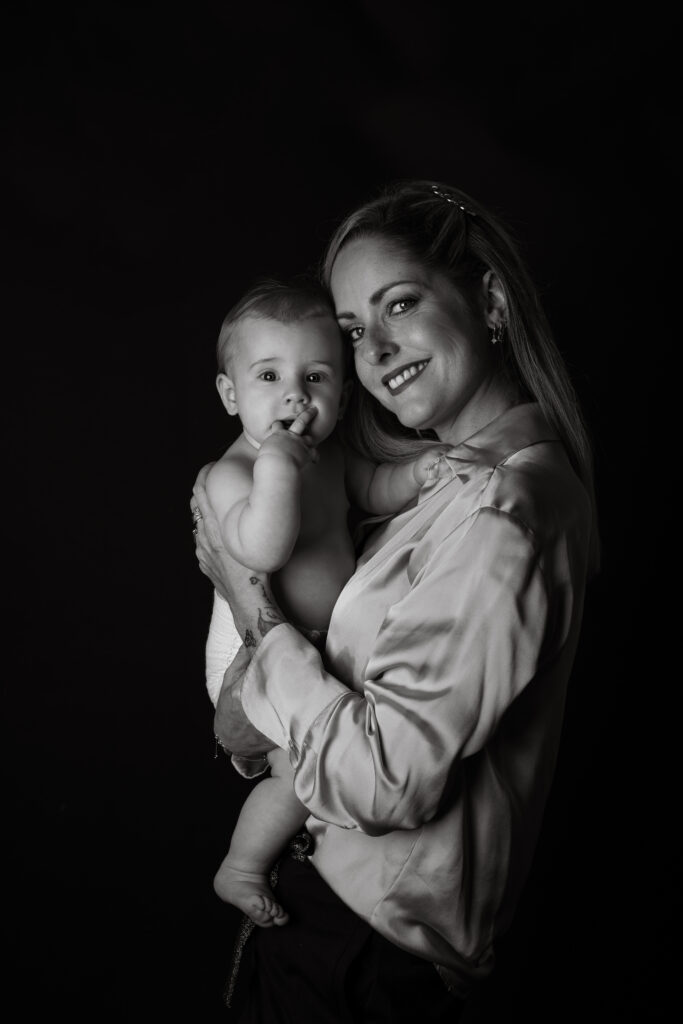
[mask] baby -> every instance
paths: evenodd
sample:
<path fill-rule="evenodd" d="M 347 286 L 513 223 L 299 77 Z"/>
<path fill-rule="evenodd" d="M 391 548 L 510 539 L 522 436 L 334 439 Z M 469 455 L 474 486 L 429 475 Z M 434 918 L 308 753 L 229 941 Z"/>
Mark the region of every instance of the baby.
<path fill-rule="evenodd" d="M 442 446 L 432 446 L 414 460 L 376 466 L 343 446 L 336 431 L 353 385 L 347 374 L 348 355 L 327 294 L 313 282 L 290 286 L 267 280 L 251 289 L 224 319 L 218 342 L 218 392 L 229 415 L 239 415 L 243 432 L 211 469 L 205 484 L 229 554 L 248 568 L 270 573 L 273 592 L 288 620 L 321 648 L 337 597 L 355 568 L 355 553 L 348 527 L 349 499 L 358 508 L 377 515 L 396 513 L 414 499 L 427 479 L 440 475 Z M 274 898 L 268 883 L 269 871 L 284 846 L 309 815 L 294 793 L 292 771 L 282 768 L 282 757 L 272 759 L 270 776 L 255 786 L 243 805 L 228 852 L 215 878 L 216 893 L 263 927 L 286 924 L 288 916 Z M 215 706 L 225 672 L 242 644 L 226 602 L 216 592 L 207 645 L 207 689 Z M 247 778 L 263 773 L 270 764 L 266 758 L 254 761 L 233 757 L 234 766 Z"/>

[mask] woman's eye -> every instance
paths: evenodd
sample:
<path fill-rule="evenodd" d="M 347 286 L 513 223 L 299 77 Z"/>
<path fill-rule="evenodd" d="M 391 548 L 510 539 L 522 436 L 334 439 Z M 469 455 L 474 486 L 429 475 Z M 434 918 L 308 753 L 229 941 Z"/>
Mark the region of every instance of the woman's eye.
<path fill-rule="evenodd" d="M 359 326 L 348 329 L 345 333 L 352 343 L 357 343 L 362 339 L 364 332 L 364 328 Z"/>
<path fill-rule="evenodd" d="M 269 371 L 264 371 L 259 375 L 259 379 L 260 379 L 266 382 L 272 382 L 276 380 L 276 375 L 273 371 L 267 370 Z"/>
<path fill-rule="evenodd" d="M 316 371 L 308 373 L 306 377 L 307 382 L 314 383 L 319 383 L 323 381 L 323 374 L 319 372 Z"/>
<path fill-rule="evenodd" d="M 406 312 L 415 305 L 417 300 L 413 298 L 407 297 L 390 302 L 388 306 L 388 311 L 390 315 L 399 315 Z"/>

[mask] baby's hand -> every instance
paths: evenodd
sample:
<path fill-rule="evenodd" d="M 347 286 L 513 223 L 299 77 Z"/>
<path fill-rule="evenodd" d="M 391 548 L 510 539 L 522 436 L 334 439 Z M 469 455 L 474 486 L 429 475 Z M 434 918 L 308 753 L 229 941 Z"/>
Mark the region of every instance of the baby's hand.
<path fill-rule="evenodd" d="M 451 476 L 451 471 L 444 456 L 453 449 L 449 445 L 434 445 L 418 456 L 413 465 L 413 474 L 416 482 L 420 488 L 428 482 Z"/>
<path fill-rule="evenodd" d="M 319 457 L 311 437 L 306 432 L 308 427 L 317 414 L 316 407 L 310 407 L 299 414 L 287 428 L 282 420 L 276 420 L 271 426 L 268 434 L 261 445 L 258 458 L 274 455 L 278 457 L 292 460 L 300 471 L 311 462 L 317 462 Z"/>

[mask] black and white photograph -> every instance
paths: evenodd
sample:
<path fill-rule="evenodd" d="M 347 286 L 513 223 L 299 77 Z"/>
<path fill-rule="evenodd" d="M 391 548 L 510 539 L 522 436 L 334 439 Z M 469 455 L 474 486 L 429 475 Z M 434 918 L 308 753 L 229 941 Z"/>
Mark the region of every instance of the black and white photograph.
<path fill-rule="evenodd" d="M 462 4 L 443 0 L 162 4 L 124 0 L 39 5 L 28 0 L 4 11 L 7 350 L 6 581 L 3 591 L 9 664 L 3 672 L 8 1020 L 191 1021 L 200 1024 L 646 1024 L 674 1019 L 679 969 L 678 531 L 672 515 L 681 477 L 674 425 L 679 309 L 677 31 L 669 8 L 579 3 Z"/>

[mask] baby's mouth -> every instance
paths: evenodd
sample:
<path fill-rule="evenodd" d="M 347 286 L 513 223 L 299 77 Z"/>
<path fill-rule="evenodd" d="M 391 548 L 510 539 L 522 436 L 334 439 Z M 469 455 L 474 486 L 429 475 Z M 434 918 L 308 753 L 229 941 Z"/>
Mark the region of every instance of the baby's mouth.
<path fill-rule="evenodd" d="M 286 430 L 289 430 L 295 419 L 295 417 L 291 417 L 289 418 L 285 418 L 281 420 L 282 423 Z"/>
<path fill-rule="evenodd" d="M 396 394 L 402 391 L 420 375 L 426 367 L 430 360 L 420 360 L 412 363 L 406 364 L 397 370 L 393 371 L 382 378 L 382 384 L 385 385 L 392 394 Z"/>

